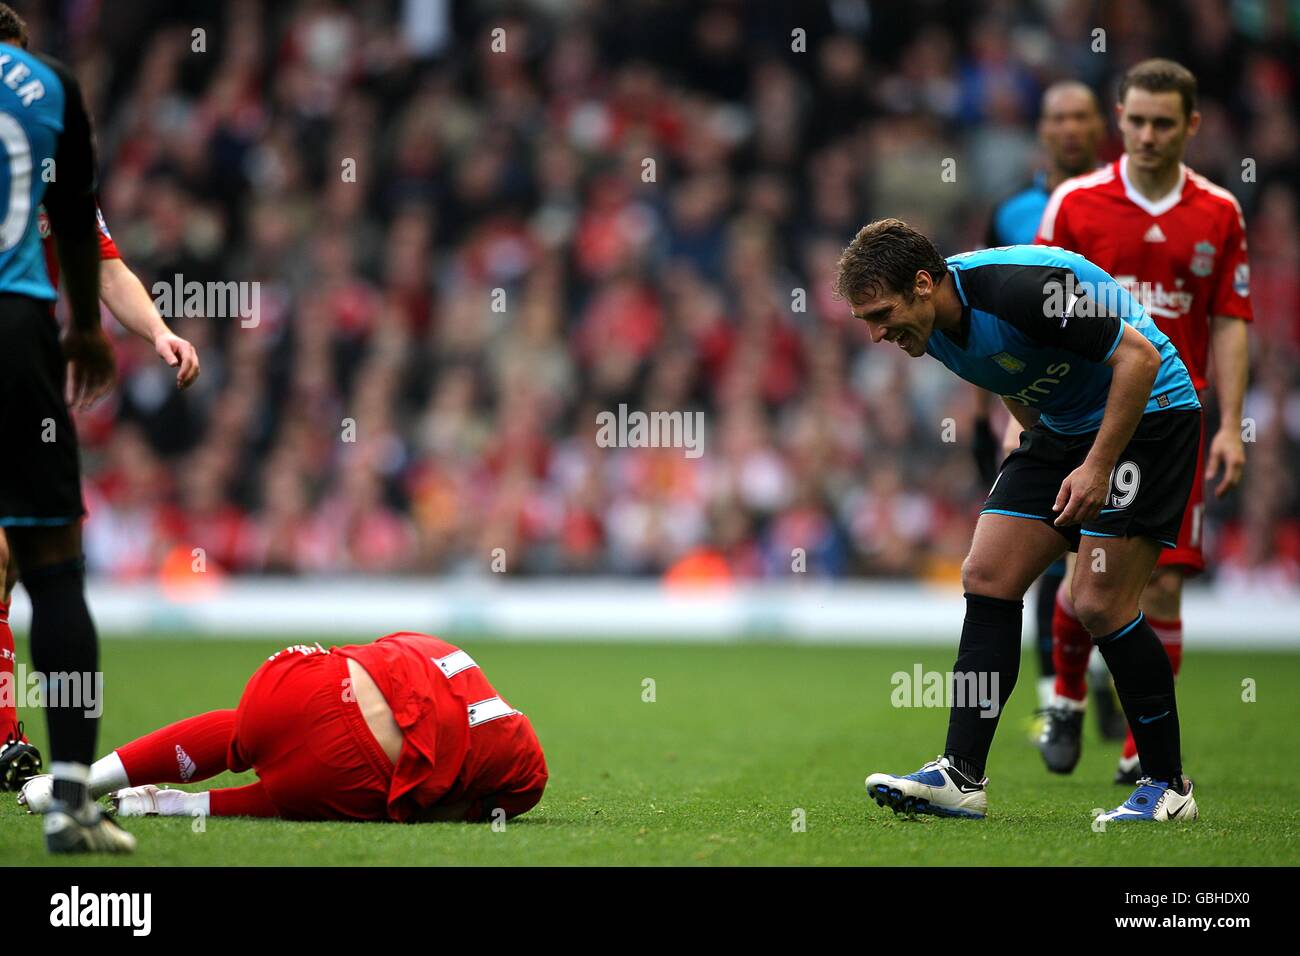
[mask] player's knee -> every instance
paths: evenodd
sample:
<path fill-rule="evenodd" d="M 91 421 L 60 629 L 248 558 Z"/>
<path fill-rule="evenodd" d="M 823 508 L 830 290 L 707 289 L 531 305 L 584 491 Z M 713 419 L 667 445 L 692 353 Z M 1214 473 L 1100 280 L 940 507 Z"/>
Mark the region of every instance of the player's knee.
<path fill-rule="evenodd" d="M 1172 569 L 1163 568 L 1155 570 L 1143 594 L 1142 601 L 1143 607 L 1156 617 L 1166 619 L 1177 619 L 1180 615 L 1182 584 L 1182 575 Z"/>
<path fill-rule="evenodd" d="M 973 554 L 967 556 L 962 566 L 962 584 L 965 592 L 985 596 L 1013 599 L 1023 595 L 1014 593 L 1015 584 L 1008 581 L 1005 569 L 986 557 Z"/>
<path fill-rule="evenodd" d="M 9 529 L 10 560 L 5 564 L 12 564 L 15 557 L 24 575 L 52 565 L 61 565 L 71 561 L 79 560 L 82 556 L 80 526 L 73 523 L 68 525 Z"/>
<path fill-rule="evenodd" d="M 1127 608 L 1115 593 L 1099 588 L 1083 588 L 1075 587 L 1073 602 L 1076 617 L 1093 638 L 1107 634 L 1121 626 L 1136 615 L 1136 608 Z"/>

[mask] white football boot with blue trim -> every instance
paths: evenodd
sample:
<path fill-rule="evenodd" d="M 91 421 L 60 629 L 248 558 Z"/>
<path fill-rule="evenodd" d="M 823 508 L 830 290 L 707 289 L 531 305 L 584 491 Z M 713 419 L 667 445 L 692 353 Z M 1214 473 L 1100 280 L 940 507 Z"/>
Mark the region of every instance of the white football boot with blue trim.
<path fill-rule="evenodd" d="M 1138 787 L 1123 804 L 1114 810 L 1098 815 L 1097 820 L 1103 822 L 1134 821 L 1189 821 L 1198 819 L 1198 809 L 1193 794 L 1192 782 L 1185 778 L 1188 792 L 1181 794 L 1167 782 L 1152 780 L 1149 776 L 1138 780 Z"/>
<path fill-rule="evenodd" d="M 987 810 L 986 779 L 975 783 L 950 764 L 946 757 L 941 756 L 913 773 L 903 776 L 874 772 L 865 781 L 867 793 L 880 806 L 888 806 L 896 813 L 903 812 L 975 819 L 984 819 Z"/>

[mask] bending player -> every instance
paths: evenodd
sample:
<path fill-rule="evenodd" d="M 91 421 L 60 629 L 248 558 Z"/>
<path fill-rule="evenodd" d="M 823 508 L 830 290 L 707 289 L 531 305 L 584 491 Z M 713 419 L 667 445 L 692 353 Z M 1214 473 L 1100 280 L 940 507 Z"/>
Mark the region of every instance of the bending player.
<path fill-rule="evenodd" d="M 866 780 L 867 791 L 879 804 L 906 811 L 982 819 L 987 807 L 985 768 L 996 727 L 1018 677 L 1023 594 L 1047 567 L 1086 537 L 1094 557 L 1077 564 L 1072 584 L 1076 610 L 1108 664 L 1148 775 L 1123 805 L 1100 818 L 1108 820 L 1193 819 L 1197 813 L 1191 783 L 1182 773 L 1173 673 L 1160 643 L 1137 604 L 1162 546 L 1173 546 L 1193 480 L 1202 411 L 1191 378 L 1173 346 L 1132 297 L 1110 276 L 1080 255 L 1045 246 L 1014 246 L 941 258 L 927 238 L 896 218 L 869 223 L 858 233 L 840 258 L 836 294 L 847 300 L 856 319 L 866 322 L 873 342 L 892 341 L 914 359 L 930 353 L 963 379 L 998 394 L 1028 433 L 1018 450 L 1006 460 L 982 510 L 962 572 L 967 608 L 954 671 L 990 694 L 953 694 L 946 747 L 939 758 L 908 775 L 873 773 Z"/>
<path fill-rule="evenodd" d="M 171 724 L 121 747 L 92 765 L 89 787 L 94 798 L 108 795 L 120 816 L 258 816 L 298 820 L 491 821 L 524 813 L 539 802 L 548 778 L 543 752 L 529 720 L 500 697 L 469 654 L 433 636 L 401 631 L 367 644 L 330 648 L 297 644 L 273 655 L 250 677 L 237 708 L 206 713 Z M 193 793 L 155 786 L 160 783 L 191 783 L 228 771 L 243 772 L 252 768 L 259 780 L 248 785 Z M 44 812 L 53 794 L 49 776 L 36 776 L 25 785 L 18 800 L 32 812 Z"/>
<path fill-rule="evenodd" d="M 1037 139 L 1047 159 L 1046 168 L 1037 172 L 1031 181 L 993 208 L 985 240 L 987 248 L 1033 243 L 1052 192 L 1064 181 L 1096 169 L 1099 146 L 1107 129 L 1100 103 L 1090 88 L 1081 82 L 1065 80 L 1050 85 L 1042 95 Z M 1035 593 L 1036 645 L 1041 677 L 1038 687 L 1039 705 L 1044 716 L 1034 724 L 1033 739 L 1039 740 L 1054 704 L 1056 675 L 1053 659 L 1052 619 L 1058 591 L 1067 570 L 1064 558 L 1050 566 L 1039 581 Z M 987 488 L 995 479 L 1000 462 L 1018 447 L 1021 430 L 1015 419 L 1009 418 L 1000 449 L 991 428 L 989 405 L 991 394 L 975 388 L 975 434 L 974 451 L 981 478 Z M 1097 716 L 1103 738 L 1122 739 L 1128 728 L 1117 709 L 1108 677 L 1103 667 L 1095 691 Z"/>

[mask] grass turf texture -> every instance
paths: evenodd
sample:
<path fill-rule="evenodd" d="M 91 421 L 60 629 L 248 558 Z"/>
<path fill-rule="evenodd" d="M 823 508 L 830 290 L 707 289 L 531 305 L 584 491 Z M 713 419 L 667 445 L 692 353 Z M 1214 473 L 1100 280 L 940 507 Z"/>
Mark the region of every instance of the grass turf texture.
<path fill-rule="evenodd" d="M 1082 762 L 1071 777 L 1048 776 L 1026 733 L 1035 702 L 1036 663 L 1027 655 L 990 759 L 990 817 L 982 822 L 897 816 L 867 800 L 862 780 L 871 771 L 909 772 L 941 750 L 947 721 L 945 709 L 896 709 L 891 705 L 892 673 L 951 668 L 952 648 L 559 644 L 467 641 L 465 645 L 509 701 L 530 715 L 546 750 L 552 780 L 541 805 L 498 832 L 481 825 L 312 824 L 215 818 L 199 833 L 188 818 L 126 820 L 141 845 L 134 858 L 86 860 L 95 865 L 774 865 L 1294 865 L 1300 861 L 1300 817 L 1295 808 L 1291 737 L 1300 722 L 1300 655 L 1191 652 L 1179 689 L 1187 767 L 1197 786 L 1202 819 L 1192 825 L 1111 825 L 1105 833 L 1091 830 L 1091 809 L 1116 806 L 1129 790 L 1110 783 L 1119 745 L 1099 742 L 1090 716 Z M 99 752 L 180 717 L 235 704 L 249 674 L 285 641 L 114 640 L 101 645 L 106 688 Z M 37 820 L 19 811 L 14 794 L 0 794 L 0 861 L 9 865 L 47 865 Z M 43 715 L 26 712 L 29 734 L 44 748 Z M 1258 703 L 1242 702 L 1243 678 L 1258 682 Z M 192 790 L 252 779 L 227 773 Z M 655 702 L 643 702 L 643 679 L 655 680 Z M 806 832 L 794 832 L 796 811 L 806 812 Z"/>

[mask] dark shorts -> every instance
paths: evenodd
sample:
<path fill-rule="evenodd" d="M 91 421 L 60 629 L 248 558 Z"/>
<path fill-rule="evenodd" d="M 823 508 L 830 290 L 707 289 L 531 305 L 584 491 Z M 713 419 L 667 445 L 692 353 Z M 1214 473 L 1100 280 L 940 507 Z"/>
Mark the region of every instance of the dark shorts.
<path fill-rule="evenodd" d="M 0 295 L 0 457 L 0 527 L 14 527 L 71 524 L 84 514 L 80 483 L 79 454 L 75 428 L 64 399 L 66 365 L 59 342 L 59 330 L 51 314 L 49 303 L 21 295 Z"/>
<path fill-rule="evenodd" d="M 1176 547 L 1187 504 L 1198 473 L 1198 455 L 1201 433 L 1201 410 L 1179 410 L 1145 414 L 1112 473 L 1108 499 L 1096 519 L 1059 529 L 1052 524 L 1057 515 L 1052 510 L 1064 478 L 1083 463 L 1098 433 L 1066 435 L 1037 424 L 1022 435 L 1020 447 L 1006 459 L 981 512 L 1042 520 L 1065 537 L 1071 551 L 1078 551 L 1081 536 L 1104 537 L 1147 536 L 1168 548 Z"/>
<path fill-rule="evenodd" d="M 1185 511 L 1176 546 L 1162 551 L 1156 567 L 1175 567 L 1186 577 L 1198 575 L 1204 571 L 1206 566 L 1203 550 L 1203 523 L 1205 483 L 1204 476 L 1205 456 L 1204 433 L 1202 428 L 1196 468 L 1196 475 Z"/>

